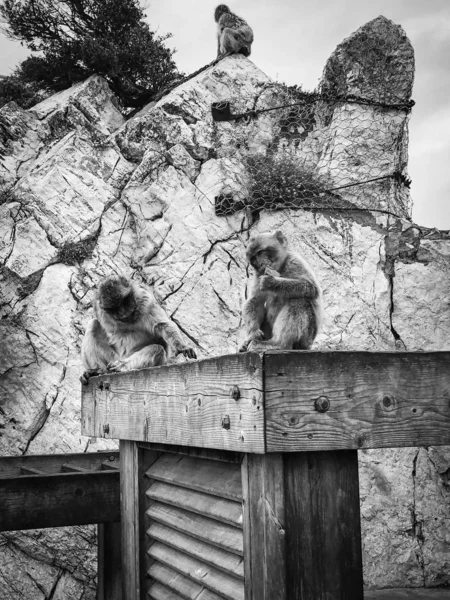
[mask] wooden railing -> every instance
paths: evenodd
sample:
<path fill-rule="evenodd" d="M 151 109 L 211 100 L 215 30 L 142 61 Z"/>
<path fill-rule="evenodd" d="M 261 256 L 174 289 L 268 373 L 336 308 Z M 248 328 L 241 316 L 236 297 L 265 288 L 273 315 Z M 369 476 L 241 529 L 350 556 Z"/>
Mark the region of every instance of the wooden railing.
<path fill-rule="evenodd" d="M 247 600 L 340 599 L 363 600 L 357 449 L 450 444 L 450 353 L 270 352 L 224 356 L 201 361 L 95 378 L 83 389 L 82 428 L 84 435 L 120 439 L 123 592 L 125 600 L 179 598 Z"/>

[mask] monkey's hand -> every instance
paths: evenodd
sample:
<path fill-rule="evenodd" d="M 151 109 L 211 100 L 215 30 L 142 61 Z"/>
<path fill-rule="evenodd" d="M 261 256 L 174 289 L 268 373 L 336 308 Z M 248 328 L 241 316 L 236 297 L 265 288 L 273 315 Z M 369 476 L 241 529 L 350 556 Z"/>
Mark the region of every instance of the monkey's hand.
<path fill-rule="evenodd" d="M 117 361 L 110 362 L 107 366 L 107 372 L 120 372 L 126 370 L 126 365 L 125 361 L 119 360 L 115 360 Z"/>
<path fill-rule="evenodd" d="M 270 274 L 266 274 L 262 276 L 259 279 L 259 286 L 261 291 L 274 291 L 276 288 L 276 277 L 279 275 L 273 275 L 271 272 Z M 271 269 L 272 273 L 276 273 L 276 272 Z M 267 267 L 266 269 L 266 273 L 267 273 Z"/>
<path fill-rule="evenodd" d="M 265 275 L 270 275 L 274 277 L 280 277 L 280 273 L 271 267 L 270 266 L 266 266 L 265 271 Z"/>
<path fill-rule="evenodd" d="M 196 359 L 197 357 L 196 353 L 195 352 L 192 348 L 186 347 L 182 347 L 184 348 L 180 348 L 175 355 L 182 354 L 186 357 L 192 359 Z"/>
<path fill-rule="evenodd" d="M 83 373 L 80 377 L 80 382 L 84 385 L 88 385 L 89 381 L 89 378 L 92 377 L 100 375 L 105 374 L 105 370 L 103 369 L 91 369 L 83 372 Z"/>
<path fill-rule="evenodd" d="M 264 335 L 263 331 L 259 329 L 249 336 L 249 338 L 243 343 L 239 349 L 239 352 L 245 352 L 248 350 L 248 346 L 254 341 L 259 341 L 264 339 Z"/>

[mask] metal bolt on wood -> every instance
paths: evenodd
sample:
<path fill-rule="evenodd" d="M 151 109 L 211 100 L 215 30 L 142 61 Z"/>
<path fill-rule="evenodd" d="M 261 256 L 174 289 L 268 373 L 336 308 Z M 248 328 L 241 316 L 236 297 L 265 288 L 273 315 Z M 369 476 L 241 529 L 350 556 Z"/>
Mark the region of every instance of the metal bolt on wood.
<path fill-rule="evenodd" d="M 314 404 L 315 410 L 321 413 L 323 413 L 329 410 L 330 406 L 330 402 L 327 396 L 320 396 L 315 400 Z"/>
<path fill-rule="evenodd" d="M 235 385 L 236 386 L 233 386 L 230 392 L 230 396 L 236 401 L 238 401 L 240 398 L 240 392 L 239 387 Z"/>
<path fill-rule="evenodd" d="M 222 419 L 222 428 L 229 430 L 230 428 L 230 419 L 229 415 L 225 415 Z"/>

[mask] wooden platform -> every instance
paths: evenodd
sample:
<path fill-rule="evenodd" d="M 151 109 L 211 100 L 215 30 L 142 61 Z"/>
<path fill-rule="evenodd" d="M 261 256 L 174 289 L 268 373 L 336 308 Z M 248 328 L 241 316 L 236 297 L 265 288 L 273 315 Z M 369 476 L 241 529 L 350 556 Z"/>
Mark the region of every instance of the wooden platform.
<path fill-rule="evenodd" d="M 450 600 L 445 590 L 401 590 L 363 591 L 358 465 L 357 449 L 450 444 L 450 352 L 340 352 L 273 351 L 215 357 L 211 359 L 93 378 L 82 392 L 82 432 L 88 436 L 120 439 L 123 600 L 343 600 Z"/>

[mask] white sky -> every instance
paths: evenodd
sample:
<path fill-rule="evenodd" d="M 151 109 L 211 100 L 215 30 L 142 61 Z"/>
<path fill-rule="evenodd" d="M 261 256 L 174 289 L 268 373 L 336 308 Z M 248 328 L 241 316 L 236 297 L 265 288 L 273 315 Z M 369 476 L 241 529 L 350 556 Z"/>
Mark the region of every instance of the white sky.
<path fill-rule="evenodd" d="M 257 0 L 229 1 L 230 8 L 249 22 L 255 33 L 251 59 L 257 66 L 271 77 L 289 84 L 301 84 L 306 89 L 315 89 L 327 59 L 339 43 L 363 24 L 381 14 L 401 25 L 415 48 L 416 70 L 413 98 L 416 102 L 410 123 L 409 174 L 413 181 L 411 191 L 414 202 L 413 219 L 419 225 L 450 230 L 450 0 Z M 212 14 L 219 0 L 150 0 L 146 2 L 149 26 L 161 34 L 170 32 L 174 35 L 168 44 L 177 49 L 175 59 L 180 70 L 189 74 L 212 60 L 216 52 L 215 25 Z M 0 34 L 0 74 L 7 74 L 19 62 L 29 55 L 29 51 Z"/>

